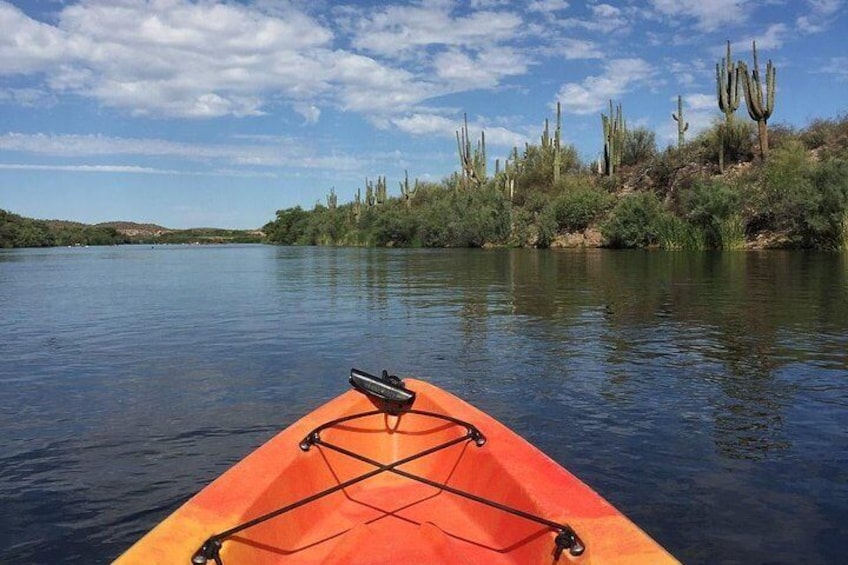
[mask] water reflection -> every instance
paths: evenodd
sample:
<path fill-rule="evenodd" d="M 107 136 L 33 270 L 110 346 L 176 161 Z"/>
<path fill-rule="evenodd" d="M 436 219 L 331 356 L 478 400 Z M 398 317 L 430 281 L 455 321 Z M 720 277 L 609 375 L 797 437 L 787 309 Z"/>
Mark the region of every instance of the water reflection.
<path fill-rule="evenodd" d="M 364 274 L 338 274 L 335 262 L 329 274 L 330 286 L 350 284 L 364 289 L 370 311 L 392 309 L 394 303 L 404 304 L 409 315 L 437 307 L 442 325 L 453 315 L 458 321 L 462 355 L 469 361 L 493 358 L 492 347 L 512 347 L 515 355 L 538 355 L 542 366 L 560 365 L 590 350 L 604 377 L 597 390 L 608 402 L 627 405 L 644 394 L 645 380 L 700 380 L 698 394 L 704 400 L 716 449 L 730 459 L 760 459 L 790 447 L 792 439 L 783 431 L 786 408 L 799 392 L 814 385 L 808 382 L 793 382 L 780 374 L 787 366 L 823 355 L 839 368 L 846 368 L 845 331 L 848 320 L 848 279 L 845 256 L 815 253 L 672 253 L 589 250 L 555 252 L 526 250 L 433 252 L 369 250 Z M 831 336 L 832 340 L 812 340 L 810 336 Z M 360 263 L 344 261 L 346 271 Z M 534 344 L 529 352 L 524 341 Z M 509 356 L 508 348 L 498 352 Z"/>

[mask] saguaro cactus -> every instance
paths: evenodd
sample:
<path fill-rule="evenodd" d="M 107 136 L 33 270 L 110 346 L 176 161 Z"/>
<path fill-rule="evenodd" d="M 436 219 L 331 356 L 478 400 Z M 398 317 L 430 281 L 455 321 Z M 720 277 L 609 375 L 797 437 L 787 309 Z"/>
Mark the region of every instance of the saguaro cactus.
<path fill-rule="evenodd" d="M 622 112 L 622 107 L 620 103 L 615 110 L 615 114 L 612 99 L 609 103 L 610 112 L 609 116 L 601 113 L 604 139 L 604 173 L 608 176 L 613 177 L 616 169 L 620 166 L 622 149 L 626 128 Z"/>
<path fill-rule="evenodd" d="M 467 114 L 464 117 L 464 124 L 462 130 L 456 132 L 457 142 L 460 162 L 462 173 L 462 177 L 466 183 L 471 183 L 479 187 L 486 179 L 486 157 L 485 132 L 481 131 L 481 138 L 477 144 L 476 150 L 472 153 L 467 121 Z"/>
<path fill-rule="evenodd" d="M 337 206 L 337 196 L 334 187 L 332 187 L 329 194 L 326 196 L 328 210 L 335 210 Z"/>
<path fill-rule="evenodd" d="M 375 190 L 375 194 L 376 204 L 384 204 L 387 200 L 387 184 L 385 176 L 378 176 L 377 183 Z"/>
<path fill-rule="evenodd" d="M 741 69 L 738 69 L 731 58 L 731 52 L 730 41 L 727 41 L 726 56 L 721 62 L 716 64 L 717 97 L 719 109 L 725 114 L 725 129 L 722 133 L 721 138 L 721 146 L 719 152 L 719 165 L 720 171 L 724 172 L 724 145 L 726 132 L 731 126 L 733 113 L 738 109 L 740 102 L 740 92 L 738 77 Z"/>
<path fill-rule="evenodd" d="M 353 212 L 355 220 L 358 221 L 361 215 L 362 204 L 361 193 L 361 189 L 357 189 L 357 193 L 356 193 L 353 205 Z"/>
<path fill-rule="evenodd" d="M 417 191 L 419 186 L 417 178 L 414 184 L 411 188 L 410 186 L 408 173 L 405 169 L 405 176 L 404 181 L 399 182 L 402 196 L 405 201 L 407 206 L 411 206 L 412 198 Z"/>
<path fill-rule="evenodd" d="M 376 202 L 374 190 L 373 182 L 366 178 L 366 204 L 368 208 L 375 206 Z"/>
<path fill-rule="evenodd" d="M 763 92 L 763 82 L 760 76 L 755 40 L 753 46 L 753 70 L 749 75 L 746 63 L 739 61 L 739 68 L 744 77 L 744 91 L 747 109 L 751 119 L 757 122 L 761 154 L 762 159 L 766 160 L 768 153 L 768 139 L 767 122 L 772 114 L 774 108 L 775 86 L 775 69 L 770 59 L 767 63 L 765 82 L 766 86 L 765 100 Z"/>
<path fill-rule="evenodd" d="M 560 178 L 562 162 L 561 135 L 561 105 L 559 101 L 557 103 L 556 126 L 553 138 L 549 135 L 549 123 L 547 119 L 545 121 L 545 127 L 541 139 L 541 143 L 543 151 L 550 152 L 552 156 L 553 176 L 553 182 L 557 183 Z"/>
<path fill-rule="evenodd" d="M 673 113 L 672 114 L 673 119 L 677 122 L 678 136 L 678 148 L 682 149 L 685 142 L 684 134 L 688 129 L 689 123 L 684 121 L 683 114 L 682 96 L 678 95 L 678 110 L 677 114 Z"/>

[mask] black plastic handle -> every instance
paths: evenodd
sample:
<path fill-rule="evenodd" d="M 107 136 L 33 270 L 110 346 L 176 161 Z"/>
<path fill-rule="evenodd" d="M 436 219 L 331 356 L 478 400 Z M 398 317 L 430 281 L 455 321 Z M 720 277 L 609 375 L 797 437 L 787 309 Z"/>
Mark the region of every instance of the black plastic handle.
<path fill-rule="evenodd" d="M 405 388 L 404 382 L 397 377 L 388 375 L 388 371 L 383 371 L 382 377 L 375 376 L 363 371 L 353 368 L 350 374 L 350 384 L 357 390 L 365 394 L 387 402 L 396 403 L 405 406 L 411 405 L 415 399 L 415 393 Z"/>

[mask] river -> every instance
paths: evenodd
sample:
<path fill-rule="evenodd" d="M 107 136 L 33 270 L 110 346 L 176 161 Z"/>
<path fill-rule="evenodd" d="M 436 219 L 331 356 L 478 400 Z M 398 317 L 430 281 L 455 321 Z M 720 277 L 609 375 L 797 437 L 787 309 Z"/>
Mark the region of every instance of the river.
<path fill-rule="evenodd" d="M 0 563 L 108 563 L 194 492 L 294 420 L 345 389 L 350 367 L 376 372 L 383 369 L 430 380 L 494 415 L 587 482 L 686 563 L 835 563 L 845 558 L 848 531 L 848 255 L 794 252 L 705 253 L 591 250 L 414 250 L 295 248 L 248 246 L 146 246 L 0 251 Z"/>

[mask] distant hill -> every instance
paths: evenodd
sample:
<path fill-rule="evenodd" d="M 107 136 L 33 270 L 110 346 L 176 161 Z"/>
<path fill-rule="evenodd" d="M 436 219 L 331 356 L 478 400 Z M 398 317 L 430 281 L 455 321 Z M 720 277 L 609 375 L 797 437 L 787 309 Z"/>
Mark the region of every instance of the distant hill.
<path fill-rule="evenodd" d="M 81 245 L 107 245 L 141 243 L 171 244 L 256 243 L 264 242 L 265 234 L 260 230 L 233 230 L 214 228 L 194 228 L 182 230 L 167 228 L 156 224 L 121 221 L 104 222 L 92 225 L 66 220 L 41 220 L 28 218 L 0 209 L 0 247 L 39 247 Z"/>
<path fill-rule="evenodd" d="M 97 227 L 103 227 L 112 228 L 121 233 L 130 237 L 157 237 L 166 234 L 181 230 L 170 229 L 156 224 L 144 223 L 139 223 L 127 221 L 112 221 L 110 222 L 104 222 L 96 224 Z"/>

